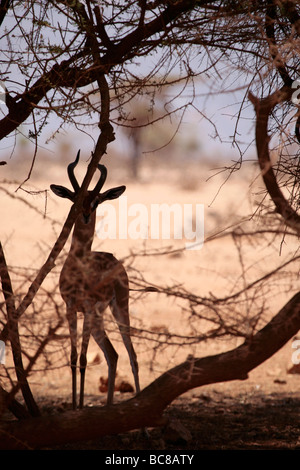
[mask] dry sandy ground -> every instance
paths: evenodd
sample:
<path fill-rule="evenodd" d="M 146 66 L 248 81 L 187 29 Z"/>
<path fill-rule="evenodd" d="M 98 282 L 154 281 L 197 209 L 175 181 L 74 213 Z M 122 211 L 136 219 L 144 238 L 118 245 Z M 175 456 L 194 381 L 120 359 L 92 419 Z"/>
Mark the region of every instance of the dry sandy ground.
<path fill-rule="evenodd" d="M 299 376 L 287 374 L 294 350 L 290 341 L 283 349 L 251 373 L 248 380 L 210 385 L 191 391 L 177 400 L 168 411 L 182 421 L 192 434 L 192 439 L 183 445 L 189 449 L 214 448 L 298 448 Z M 102 240 L 95 236 L 94 249 L 113 252 L 118 258 L 124 258 L 132 280 L 140 272 L 148 282 L 164 287 L 178 285 L 199 296 L 225 296 L 242 286 L 245 279 L 249 282 L 282 263 L 297 247 L 296 241 L 291 239 L 264 240 L 258 244 L 246 239 L 241 252 L 230 236 L 205 242 L 201 250 L 184 250 L 185 240 Z M 132 182 L 122 169 L 111 171 L 105 188 L 125 183 L 128 208 L 137 203 L 150 210 L 152 204 L 204 204 L 206 240 L 254 212 L 262 187 L 255 168 L 250 166 L 231 176 L 224 186 L 226 173 L 210 178 L 216 171 L 191 165 L 190 171 L 165 168 L 157 172 L 157 167 L 143 168 L 139 182 Z M 69 200 L 60 200 L 49 191 L 50 183 L 67 184 L 66 170 L 61 166 L 50 164 L 44 176 L 37 170 L 23 188 L 39 192 L 33 195 L 20 190 L 16 193 L 17 183 L 1 183 L 1 238 L 15 287 L 22 297 L 29 284 L 27 280 L 44 261 L 59 232 L 70 206 Z M 163 332 L 180 335 L 194 333 L 205 326 L 188 322 L 189 312 L 182 310 L 183 303 L 176 298 L 150 292 L 140 298 L 133 294 L 130 307 L 132 326 L 154 332 Z M 198 356 L 221 352 L 239 344 L 239 339 L 233 339 L 230 343 L 220 340 L 187 347 L 181 345 L 155 348 L 158 343 L 135 336 L 134 341 L 139 360 L 141 385 L 145 386 L 166 370 L 184 360 L 191 353 Z M 71 382 L 68 364 L 69 341 L 59 339 L 45 349 L 52 360 L 45 371 L 45 356 L 37 364 L 30 381 L 35 396 L 48 399 L 49 406 L 68 407 L 70 403 Z M 32 322 L 31 330 L 42 336 L 47 329 L 47 322 L 50 316 L 54 322 L 57 314 L 45 293 L 56 289 L 60 266 L 59 262 L 46 281 L 32 312 L 28 314 Z M 106 364 L 95 343 L 91 340 L 88 355 L 89 365 L 86 380 L 86 404 L 91 406 L 105 401 L 105 394 L 99 392 L 99 377 L 107 375 Z M 274 285 L 267 291 L 266 315 L 273 315 L 290 298 L 297 287 L 297 267 L 289 266 L 274 290 Z M 119 355 L 118 375 L 132 383 L 128 357 L 117 333 L 109 332 Z M 98 442 L 96 448 L 127 448 L 146 445 L 125 436 Z M 1 167 L 2 180 L 21 181 L 27 173 L 21 168 L 12 168 Z M 154 447 L 179 448 L 174 444 L 167 444 L 156 434 Z M 163 255 L 139 256 L 170 248 L 181 251 Z M 253 230 L 260 222 L 256 218 L 243 227 Z M 85 167 L 83 162 L 78 170 L 80 180 Z M 65 323 L 58 333 L 62 335 L 67 332 Z M 56 296 L 61 312 L 64 308 L 60 298 Z M 116 393 L 117 400 L 123 400 L 126 396 Z M 8 354 L 7 365 L 12 363 Z"/>

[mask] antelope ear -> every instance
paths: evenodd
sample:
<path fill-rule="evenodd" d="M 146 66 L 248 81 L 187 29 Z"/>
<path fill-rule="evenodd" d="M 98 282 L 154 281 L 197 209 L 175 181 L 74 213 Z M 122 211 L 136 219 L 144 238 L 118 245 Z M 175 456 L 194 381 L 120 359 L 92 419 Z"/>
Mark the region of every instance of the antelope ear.
<path fill-rule="evenodd" d="M 100 201 L 103 202 L 106 200 L 110 200 L 119 198 L 124 192 L 126 190 L 126 186 L 120 186 L 118 187 L 112 188 L 108 190 L 101 194 L 100 195 Z"/>
<path fill-rule="evenodd" d="M 66 198 L 74 202 L 75 195 L 76 194 L 63 186 L 52 184 L 51 183 L 50 187 L 53 192 L 58 196 L 64 198 Z"/>

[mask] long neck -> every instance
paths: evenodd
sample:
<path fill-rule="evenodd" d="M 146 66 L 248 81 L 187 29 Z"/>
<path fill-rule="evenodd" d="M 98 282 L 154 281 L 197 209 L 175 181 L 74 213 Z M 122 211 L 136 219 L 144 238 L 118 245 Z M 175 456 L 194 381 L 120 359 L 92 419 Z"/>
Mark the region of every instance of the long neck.
<path fill-rule="evenodd" d="M 75 223 L 73 233 L 71 245 L 70 252 L 74 253 L 78 256 L 82 255 L 91 251 L 92 242 L 93 242 L 95 228 L 96 216 L 95 212 L 92 212 L 87 223 L 86 222 L 82 214 L 79 215 Z"/>

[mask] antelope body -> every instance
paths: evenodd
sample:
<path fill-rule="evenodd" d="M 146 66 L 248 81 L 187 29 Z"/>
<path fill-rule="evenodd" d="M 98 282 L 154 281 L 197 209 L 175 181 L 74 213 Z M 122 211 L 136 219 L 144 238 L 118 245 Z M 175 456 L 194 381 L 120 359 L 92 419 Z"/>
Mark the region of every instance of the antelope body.
<path fill-rule="evenodd" d="M 82 209 L 75 222 L 70 250 L 62 269 L 59 282 L 61 295 L 66 305 L 71 343 L 72 397 L 73 409 L 77 407 L 76 398 L 77 341 L 77 312 L 82 312 L 84 316 L 81 352 L 80 357 L 80 373 L 81 377 L 79 406 L 83 407 L 85 373 L 87 361 L 86 356 L 90 336 L 91 334 L 104 353 L 108 366 L 108 386 L 107 403 L 111 404 L 113 400 L 114 388 L 118 356 L 104 329 L 103 313 L 109 305 L 120 330 L 124 344 L 127 349 L 135 382 L 136 392 L 140 392 L 137 358 L 130 338 L 129 301 L 129 288 L 128 277 L 124 267 L 111 253 L 91 251 L 95 228 L 97 206 L 105 201 L 118 198 L 125 190 L 125 186 L 116 187 L 100 193 L 106 179 L 107 171 L 105 167 L 99 164 L 100 178 L 94 189 L 86 192 L 83 202 Z M 79 151 L 75 161 L 68 166 L 69 178 L 74 190 L 74 192 L 63 186 L 51 185 L 51 189 L 57 196 L 70 199 L 73 204 L 80 188 L 74 174 L 74 169 L 79 160 Z"/>

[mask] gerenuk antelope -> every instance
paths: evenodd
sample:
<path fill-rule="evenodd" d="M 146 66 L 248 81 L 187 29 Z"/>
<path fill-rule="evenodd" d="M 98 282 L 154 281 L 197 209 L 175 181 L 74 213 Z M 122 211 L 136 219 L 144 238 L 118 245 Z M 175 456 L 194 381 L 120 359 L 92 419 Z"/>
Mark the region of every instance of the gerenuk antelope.
<path fill-rule="evenodd" d="M 129 356 L 137 394 L 140 390 L 137 359 L 130 336 L 129 304 L 129 288 L 128 277 L 122 263 L 114 257 L 111 253 L 91 251 L 95 228 L 97 206 L 105 201 L 118 198 L 126 190 L 125 186 L 116 187 L 100 193 L 107 176 L 107 168 L 99 163 L 100 178 L 93 190 L 87 191 L 84 197 L 82 208 L 75 222 L 70 250 L 61 271 L 59 283 L 61 295 L 66 305 L 71 343 L 72 399 L 73 409 L 76 409 L 77 402 L 76 397 L 77 341 L 77 312 L 82 312 L 84 316 L 80 362 L 80 392 L 79 407 L 83 408 L 85 374 L 87 362 L 86 357 L 90 334 L 104 353 L 108 367 L 108 385 L 107 404 L 111 404 L 113 400 L 118 355 L 104 330 L 104 312 L 108 304 L 116 321 Z M 69 199 L 74 203 L 80 187 L 74 174 L 74 169 L 78 163 L 80 152 L 79 150 L 75 161 L 68 166 L 69 179 L 73 187 L 73 191 L 63 186 L 51 184 L 51 189 L 57 196 Z"/>

